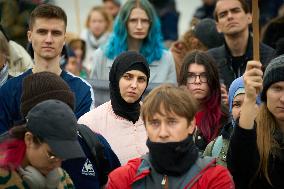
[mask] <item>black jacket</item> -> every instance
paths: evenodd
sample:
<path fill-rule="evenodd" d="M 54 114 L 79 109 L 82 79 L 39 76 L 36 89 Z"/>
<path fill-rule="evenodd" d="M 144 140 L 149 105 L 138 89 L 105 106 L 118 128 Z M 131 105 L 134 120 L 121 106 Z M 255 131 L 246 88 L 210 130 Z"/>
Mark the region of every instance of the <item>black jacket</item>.
<path fill-rule="evenodd" d="M 233 58 L 227 45 L 225 44 L 219 47 L 211 49 L 208 52 L 215 60 L 218 67 L 219 72 L 220 76 L 220 79 L 223 79 L 226 86 L 228 89 L 233 80 L 235 79 L 241 76 L 242 76 L 245 71 L 247 62 L 248 61 L 253 59 L 253 42 L 252 37 L 248 37 L 248 43 L 246 51 L 243 62 L 239 68 L 237 75 L 234 71 L 232 67 L 232 60 Z M 268 46 L 262 43 L 260 43 L 260 62 L 266 67 L 270 61 L 271 59 L 275 57 L 275 50 Z"/>
<path fill-rule="evenodd" d="M 230 145 L 228 150 L 227 159 L 227 164 L 228 168 L 232 175 L 237 189 L 284 189 L 284 180 L 283 182 L 284 174 L 284 138 L 282 133 L 279 138 L 279 134 L 282 132 L 280 131 L 275 132 L 274 136 L 278 142 L 282 150 L 280 150 L 280 156 L 272 157 L 272 155 L 270 156 L 269 161 L 268 170 L 270 179 L 273 185 L 273 187 L 268 183 L 264 176 L 257 176 L 253 181 L 252 178 L 254 177 L 259 165 L 259 154 L 257 149 L 256 138 L 256 129 L 249 130 L 241 128 L 237 124 L 230 141 Z"/>

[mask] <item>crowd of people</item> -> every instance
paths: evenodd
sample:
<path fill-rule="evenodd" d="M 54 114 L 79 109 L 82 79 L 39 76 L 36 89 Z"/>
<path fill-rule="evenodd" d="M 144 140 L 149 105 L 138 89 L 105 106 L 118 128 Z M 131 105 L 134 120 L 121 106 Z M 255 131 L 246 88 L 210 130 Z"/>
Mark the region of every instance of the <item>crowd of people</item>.
<path fill-rule="evenodd" d="M 260 189 L 284 189 L 284 161 L 284 53 L 284 40 L 280 33 L 265 34 L 273 30 L 281 29 L 281 14 L 269 22 L 272 16 L 267 9 L 261 17 L 261 24 L 268 23 L 261 30 L 263 38 L 259 43 L 260 60 L 253 60 L 253 35 L 251 31 L 252 17 L 250 1 L 244 0 L 203 0 L 203 6 L 197 9 L 186 33 L 177 40 L 174 33 L 175 27 L 167 32 L 167 22 L 178 18 L 174 0 L 166 0 L 163 5 L 154 0 L 126 0 L 123 4 L 118 0 L 104 0 L 102 6 L 92 7 L 86 19 L 86 27 L 80 35 L 67 32 L 67 16 L 63 9 L 51 3 L 41 2 L 31 12 L 28 19 L 27 44 L 26 48 L 11 39 L 1 20 L 0 43 L 0 188 L 61 189 L 84 189 L 88 188 L 101 189 L 159 188 L 168 189 Z M 96 81 L 106 81 L 110 99 L 95 108 L 95 102 Z M 280 0 L 277 7 L 270 7 L 281 12 Z M 260 6 L 269 6 L 261 0 Z M 147 92 L 152 85 L 156 87 Z M 169 23 L 169 28 L 175 24 Z"/>

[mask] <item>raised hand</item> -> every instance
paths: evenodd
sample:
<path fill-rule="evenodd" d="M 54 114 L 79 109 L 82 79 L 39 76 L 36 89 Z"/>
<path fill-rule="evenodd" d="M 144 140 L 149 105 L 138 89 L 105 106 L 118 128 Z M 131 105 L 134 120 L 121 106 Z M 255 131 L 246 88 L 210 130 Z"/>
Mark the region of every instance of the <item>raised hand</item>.
<path fill-rule="evenodd" d="M 262 87 L 262 79 L 263 73 L 261 69 L 262 64 L 258 61 L 248 61 L 247 63 L 246 70 L 243 76 L 244 78 L 245 91 L 245 95 L 244 102 L 241 108 L 239 126 L 246 129 L 252 129 L 254 125 L 254 121 L 257 115 L 258 111 L 258 109 L 256 103 L 256 99 L 259 92 L 261 91 Z"/>
<path fill-rule="evenodd" d="M 262 79 L 263 73 L 261 69 L 262 65 L 259 61 L 248 61 L 247 63 L 246 70 L 243 76 L 244 78 L 245 92 L 247 100 L 252 100 L 255 102 L 258 94 L 262 89 L 262 84 L 263 80 Z"/>

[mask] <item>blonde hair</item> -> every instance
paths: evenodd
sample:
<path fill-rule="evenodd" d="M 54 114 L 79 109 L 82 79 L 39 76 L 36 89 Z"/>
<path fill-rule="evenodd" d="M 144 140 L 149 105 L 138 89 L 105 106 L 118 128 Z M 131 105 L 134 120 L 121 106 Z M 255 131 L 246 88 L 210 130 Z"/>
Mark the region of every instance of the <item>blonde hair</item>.
<path fill-rule="evenodd" d="M 107 23 L 107 26 L 106 31 L 112 31 L 112 28 L 113 20 L 112 16 L 108 14 L 102 6 L 96 6 L 92 8 L 89 13 L 86 20 L 85 26 L 88 28 L 89 28 L 89 23 L 91 18 L 91 14 L 96 11 L 100 13 L 104 18 Z"/>
<path fill-rule="evenodd" d="M 269 158 L 271 154 L 274 158 L 276 156 L 280 149 L 280 147 L 278 143 L 273 136 L 278 126 L 277 122 L 276 122 L 275 118 L 268 109 L 267 106 L 266 102 L 265 102 L 261 105 L 259 113 L 256 119 L 257 126 L 256 130 L 257 136 L 257 146 L 260 159 L 259 166 L 255 176 L 264 175 L 264 176 L 270 185 L 272 185 L 268 172 Z"/>

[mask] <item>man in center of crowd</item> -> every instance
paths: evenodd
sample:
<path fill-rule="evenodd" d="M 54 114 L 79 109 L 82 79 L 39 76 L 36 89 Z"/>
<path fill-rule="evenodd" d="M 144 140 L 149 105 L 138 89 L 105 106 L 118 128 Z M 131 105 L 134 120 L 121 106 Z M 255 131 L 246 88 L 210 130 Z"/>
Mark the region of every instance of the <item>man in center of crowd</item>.
<path fill-rule="evenodd" d="M 150 93 L 145 99 L 141 109 L 143 120 L 145 123 L 146 131 L 148 136 L 147 145 L 149 149 L 149 154 L 145 155 L 140 158 L 130 160 L 126 165 L 119 168 L 110 173 L 108 182 L 107 189 L 141 189 L 146 188 L 151 189 L 155 188 L 172 189 L 225 189 L 235 189 L 234 184 L 231 176 L 228 170 L 224 167 L 216 165 L 216 159 L 205 157 L 203 158 L 199 157 L 198 150 L 193 141 L 192 135 L 195 128 L 195 121 L 194 116 L 197 110 L 195 101 L 187 92 L 180 88 L 170 85 L 161 85 L 150 92 Z"/>

